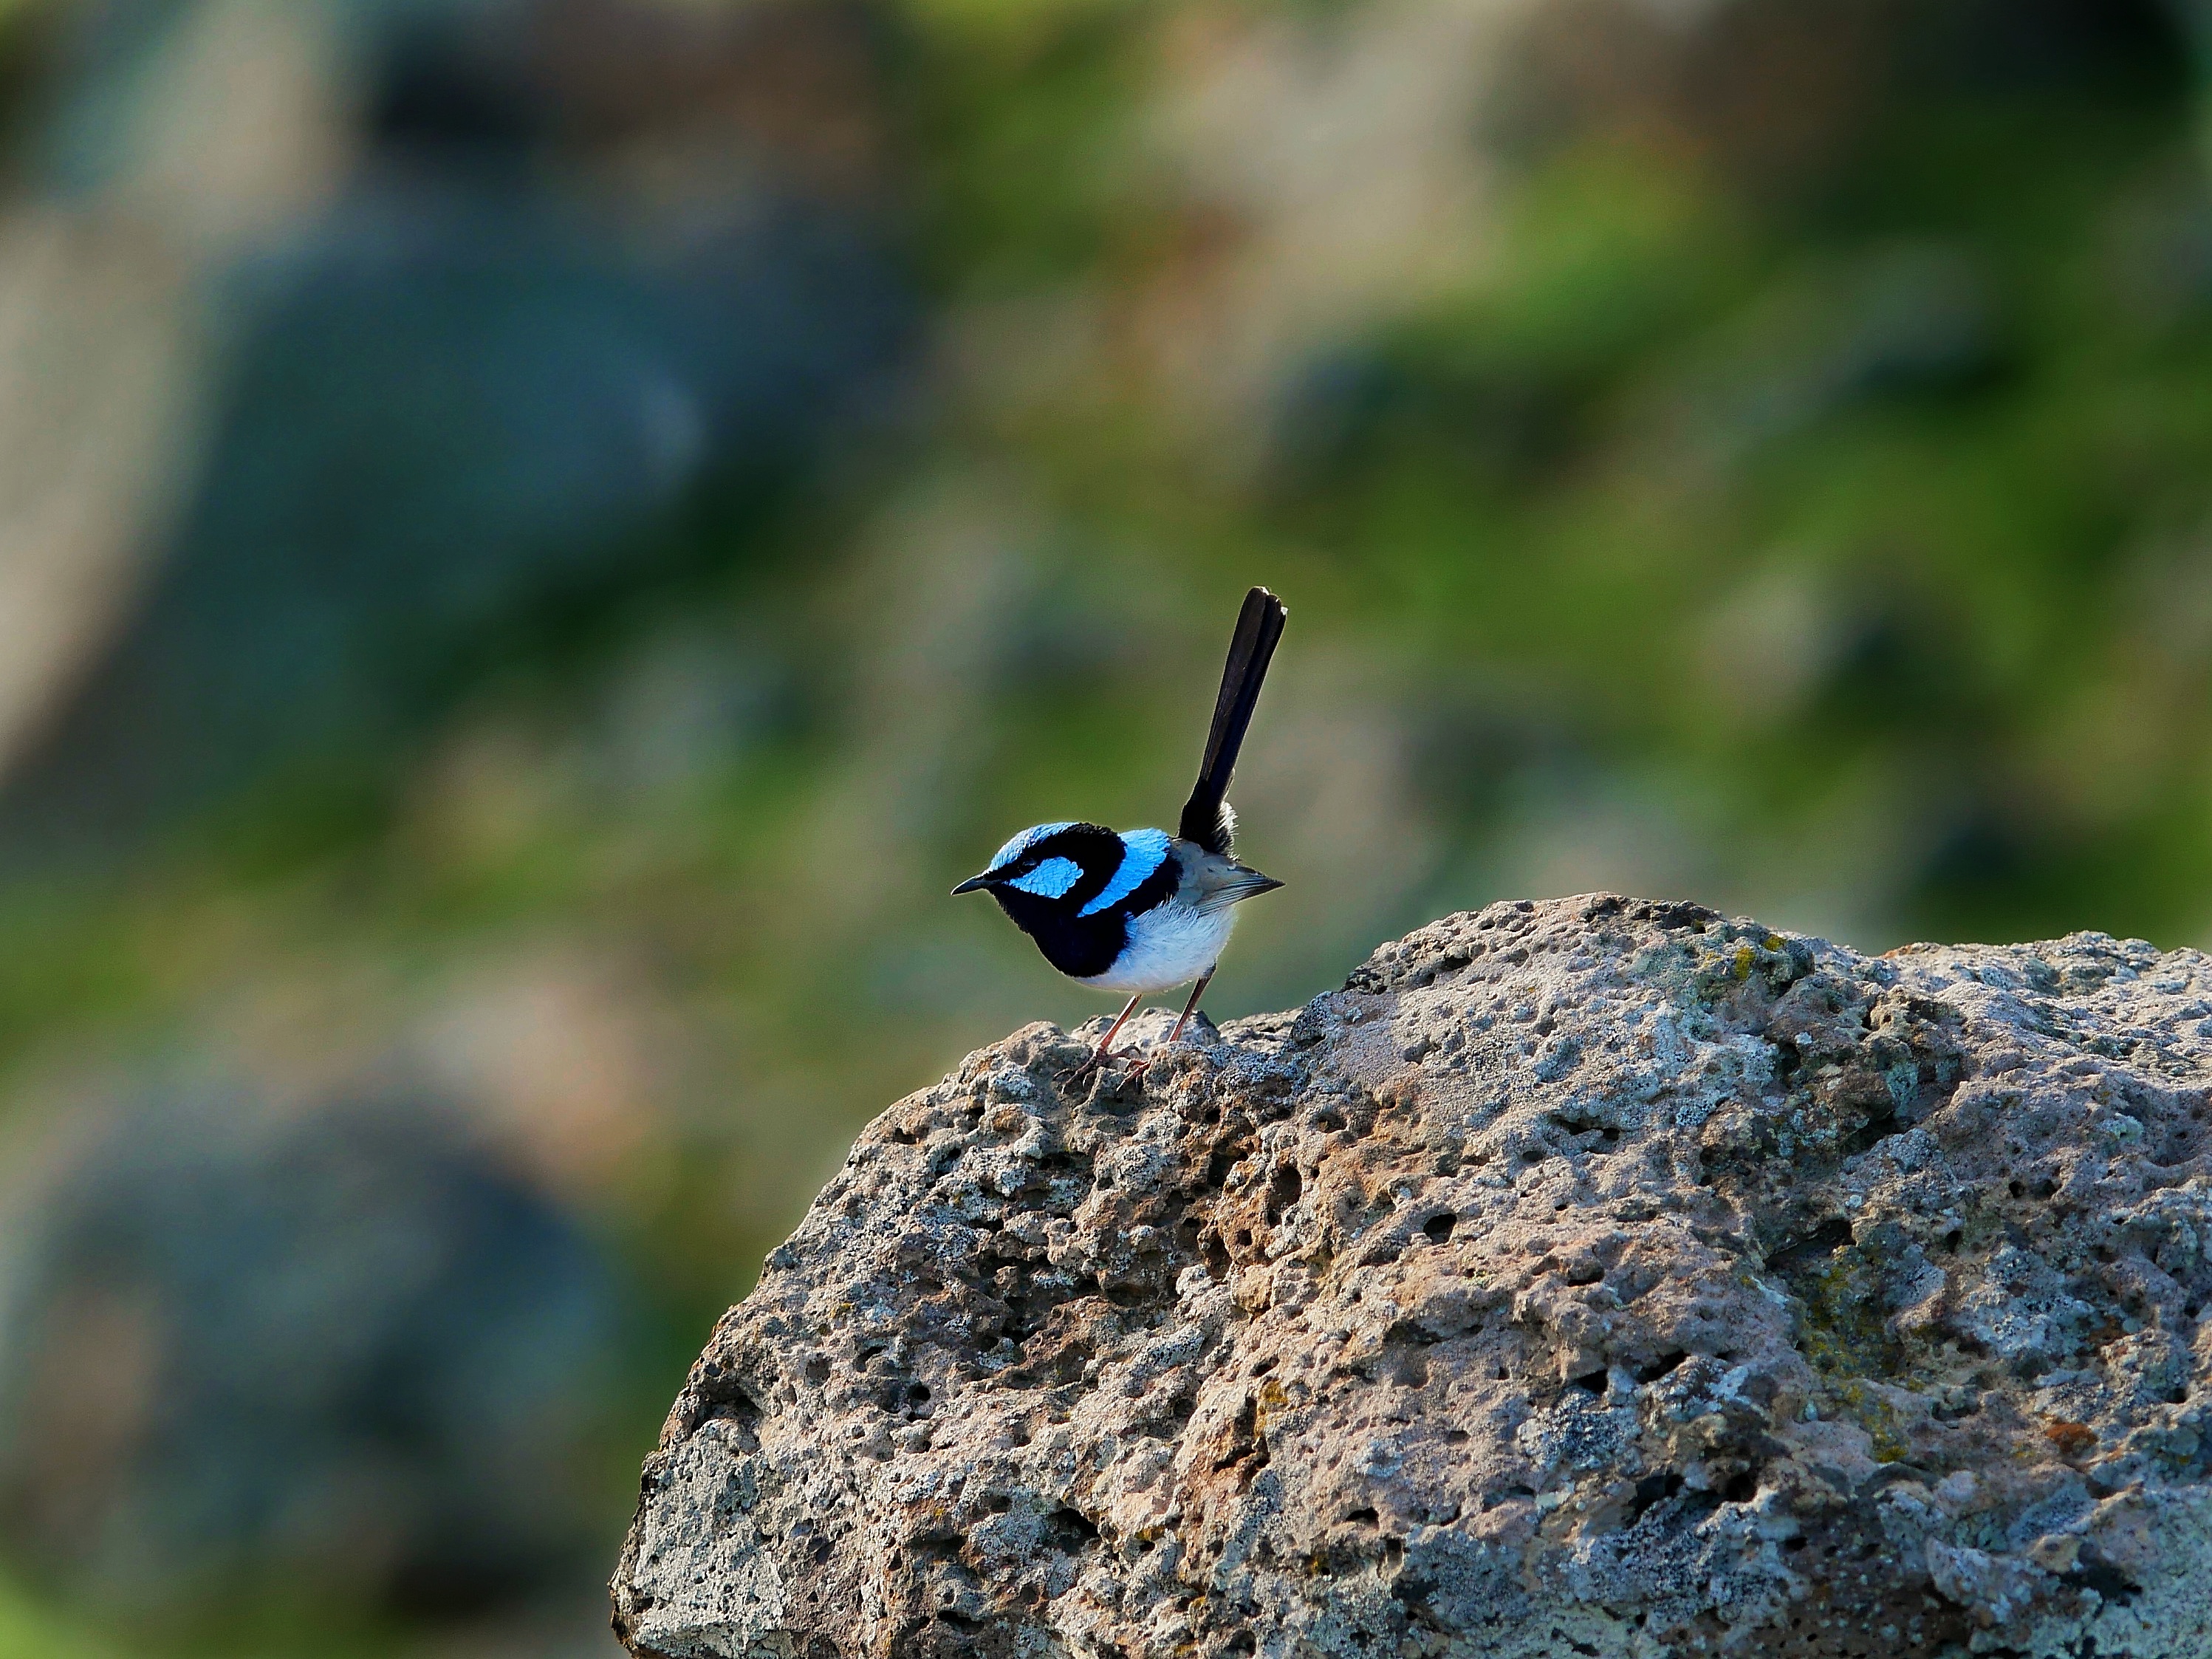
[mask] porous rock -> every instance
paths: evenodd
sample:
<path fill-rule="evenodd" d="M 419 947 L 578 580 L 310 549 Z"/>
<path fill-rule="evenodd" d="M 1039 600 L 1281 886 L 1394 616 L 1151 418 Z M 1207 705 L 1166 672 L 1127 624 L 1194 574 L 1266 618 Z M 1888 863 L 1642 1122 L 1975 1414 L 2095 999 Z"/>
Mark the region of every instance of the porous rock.
<path fill-rule="evenodd" d="M 1598 896 L 1455 915 L 1377 951 L 1340 991 L 1164 1054 L 1142 1077 L 1064 1086 L 1083 1044 L 1044 1024 L 1020 1030 L 881 1116 L 699 1360 L 666 1425 L 614 1583 L 617 1629 L 637 1656 L 2212 1656 L 2212 1493 L 2204 1415 L 2212 1391 L 2212 957 L 2087 933 L 2043 945 L 1909 948 L 1877 959 L 1700 909 Z"/>

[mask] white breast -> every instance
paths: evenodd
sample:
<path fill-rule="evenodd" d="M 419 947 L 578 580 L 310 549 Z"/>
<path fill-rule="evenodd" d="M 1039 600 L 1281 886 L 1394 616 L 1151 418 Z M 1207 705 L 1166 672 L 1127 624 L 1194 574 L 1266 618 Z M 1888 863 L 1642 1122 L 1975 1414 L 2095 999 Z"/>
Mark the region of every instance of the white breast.
<path fill-rule="evenodd" d="M 1208 913 L 1173 901 L 1145 911 L 1130 920 L 1127 944 L 1108 971 L 1079 981 L 1080 984 L 1123 994 L 1147 994 L 1192 982 L 1214 966 L 1233 927 L 1234 908 L 1224 905 Z"/>

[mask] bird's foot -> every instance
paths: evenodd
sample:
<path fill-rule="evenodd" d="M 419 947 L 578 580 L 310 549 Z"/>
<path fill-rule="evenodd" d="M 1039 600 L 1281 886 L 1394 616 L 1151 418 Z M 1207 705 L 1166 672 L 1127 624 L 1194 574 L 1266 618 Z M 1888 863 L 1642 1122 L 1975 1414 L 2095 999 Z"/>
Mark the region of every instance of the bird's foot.
<path fill-rule="evenodd" d="M 1153 1066 L 1164 1061 L 1178 1048 L 1186 1045 L 1179 1039 L 1172 1036 L 1158 1042 L 1148 1051 L 1140 1054 L 1133 1049 L 1117 1057 L 1127 1062 L 1126 1077 L 1132 1080 L 1142 1080 Z"/>
<path fill-rule="evenodd" d="M 1094 1050 L 1085 1059 L 1060 1074 L 1058 1080 L 1064 1088 L 1078 1085 L 1103 1073 L 1109 1063 L 1127 1059 L 1127 1054 L 1116 1054 L 1102 1048 Z"/>

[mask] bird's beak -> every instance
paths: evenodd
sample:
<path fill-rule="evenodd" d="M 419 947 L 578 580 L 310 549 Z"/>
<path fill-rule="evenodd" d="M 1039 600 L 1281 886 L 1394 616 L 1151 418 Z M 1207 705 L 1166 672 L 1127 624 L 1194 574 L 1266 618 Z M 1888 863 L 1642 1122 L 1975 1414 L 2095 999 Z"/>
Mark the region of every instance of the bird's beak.
<path fill-rule="evenodd" d="M 1237 903 L 1263 893 L 1277 890 L 1285 885 L 1283 882 L 1246 866 L 1237 866 L 1221 888 L 1222 897 L 1229 903 Z"/>
<path fill-rule="evenodd" d="M 988 872 L 969 878 L 951 890 L 951 894 L 957 896 L 987 888 L 990 884 Z"/>

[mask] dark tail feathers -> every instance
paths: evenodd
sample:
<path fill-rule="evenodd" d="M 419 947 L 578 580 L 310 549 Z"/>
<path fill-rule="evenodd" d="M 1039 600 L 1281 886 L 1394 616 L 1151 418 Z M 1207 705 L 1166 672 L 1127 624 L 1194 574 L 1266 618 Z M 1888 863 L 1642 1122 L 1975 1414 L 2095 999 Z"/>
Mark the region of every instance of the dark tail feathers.
<path fill-rule="evenodd" d="M 1225 795 L 1271 660 L 1285 624 L 1287 608 L 1266 588 L 1255 586 L 1246 595 L 1227 659 L 1215 713 L 1196 784 L 1181 817 L 1179 836 L 1224 856 L 1231 852 L 1234 820 L 1225 809 Z"/>

